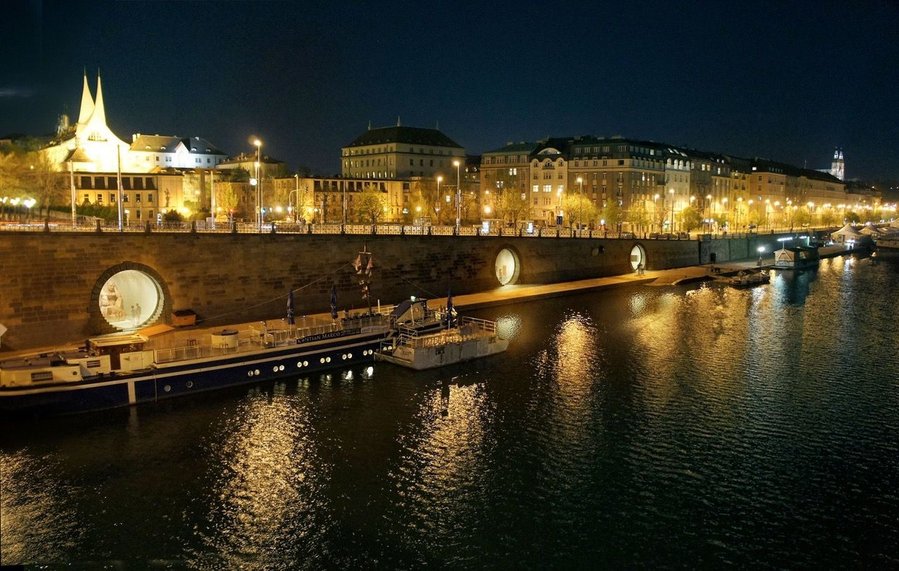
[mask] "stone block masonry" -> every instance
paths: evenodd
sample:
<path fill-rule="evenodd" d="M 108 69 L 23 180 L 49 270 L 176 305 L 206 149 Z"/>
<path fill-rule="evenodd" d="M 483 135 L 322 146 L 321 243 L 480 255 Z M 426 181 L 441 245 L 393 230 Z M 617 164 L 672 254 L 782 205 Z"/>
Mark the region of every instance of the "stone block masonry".
<path fill-rule="evenodd" d="M 500 250 L 509 249 L 518 260 L 517 284 L 542 284 L 631 273 L 630 252 L 638 242 L 646 252 L 648 270 L 696 265 L 703 254 L 697 240 L 674 241 L 513 237 L 361 235 L 150 233 L 42 233 L 0 232 L 0 322 L 9 329 L 2 339 L 3 352 L 73 342 L 115 330 L 100 314 L 99 296 L 106 279 L 125 268 L 141 270 L 158 283 L 161 297 L 154 323 L 171 323 L 173 310 L 192 309 L 202 325 L 209 326 L 285 317 L 287 291 L 294 290 L 295 315 L 328 311 L 331 285 L 337 285 L 339 311 L 364 308 L 351 262 L 364 247 L 374 254 L 373 303 L 393 304 L 409 296 L 444 297 L 449 289 L 456 295 L 500 288 L 495 265 Z M 721 262 L 734 251 L 745 257 L 748 245 L 715 244 L 717 260 Z"/>

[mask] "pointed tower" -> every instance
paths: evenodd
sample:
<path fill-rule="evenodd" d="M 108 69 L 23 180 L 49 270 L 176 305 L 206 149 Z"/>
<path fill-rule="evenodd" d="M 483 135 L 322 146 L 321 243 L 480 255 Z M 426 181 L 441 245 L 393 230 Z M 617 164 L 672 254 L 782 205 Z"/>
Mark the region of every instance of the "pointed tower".
<path fill-rule="evenodd" d="M 94 104 L 94 109 L 91 118 L 91 122 L 98 125 L 106 126 L 105 108 L 104 105 L 102 91 L 101 78 L 98 69 L 97 85 L 96 98 Z"/>
<path fill-rule="evenodd" d="M 835 149 L 830 174 L 843 182 L 845 175 L 845 164 L 842 149 Z"/>
<path fill-rule="evenodd" d="M 94 110 L 94 102 L 90 92 L 87 76 L 85 69 L 83 80 L 83 89 L 79 114 L 77 123 L 82 126 L 87 124 Z"/>

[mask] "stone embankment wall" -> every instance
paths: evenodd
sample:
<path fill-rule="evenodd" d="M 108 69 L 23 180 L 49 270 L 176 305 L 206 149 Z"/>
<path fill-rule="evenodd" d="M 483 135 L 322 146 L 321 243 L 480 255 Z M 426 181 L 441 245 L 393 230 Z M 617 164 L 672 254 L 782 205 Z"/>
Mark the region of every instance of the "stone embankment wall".
<path fill-rule="evenodd" d="M 0 323 L 9 329 L 0 341 L 0 351 L 52 345 L 112 331 L 99 312 L 98 297 L 105 280 L 122 269 L 140 269 L 157 281 L 164 299 L 157 323 L 171 323 L 173 310 L 192 309 L 206 326 L 284 317 L 287 292 L 293 288 L 296 315 L 328 311 L 331 285 L 337 285 L 339 309 L 363 307 L 351 262 L 364 247 L 374 254 L 373 300 L 389 305 L 409 296 L 444 297 L 450 288 L 455 295 L 499 288 L 494 265 L 501 249 L 513 251 L 520 263 L 517 284 L 548 283 L 631 273 L 630 254 L 635 244 L 644 247 L 648 270 L 707 263 L 713 251 L 718 262 L 755 256 L 756 240 L 673 241 L 512 237 L 358 235 L 150 233 L 67 233 L 1 232 L 0 237 Z"/>

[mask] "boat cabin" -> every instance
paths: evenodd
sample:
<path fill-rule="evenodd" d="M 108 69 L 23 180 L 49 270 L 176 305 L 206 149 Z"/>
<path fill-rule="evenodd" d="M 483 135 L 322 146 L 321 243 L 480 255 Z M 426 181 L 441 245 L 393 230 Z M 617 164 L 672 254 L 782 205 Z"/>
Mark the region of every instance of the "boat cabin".
<path fill-rule="evenodd" d="M 781 250 L 775 251 L 775 268 L 782 269 L 803 269 L 817 266 L 820 260 L 818 249 L 814 247 L 802 246 L 795 246 L 791 247 L 783 247 Z"/>

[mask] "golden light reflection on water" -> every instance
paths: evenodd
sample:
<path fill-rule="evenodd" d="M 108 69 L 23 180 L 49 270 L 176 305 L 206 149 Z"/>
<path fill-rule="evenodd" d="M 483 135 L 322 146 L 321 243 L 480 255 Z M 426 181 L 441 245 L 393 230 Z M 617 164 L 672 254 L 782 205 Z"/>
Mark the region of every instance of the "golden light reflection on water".
<path fill-rule="evenodd" d="M 329 478 L 330 468 L 316 456 L 316 438 L 307 408 L 279 395 L 271 399 L 263 393 L 257 391 L 246 400 L 239 412 L 231 415 L 229 424 L 223 427 L 220 439 L 209 443 L 209 455 L 216 460 L 210 464 L 217 470 L 209 475 L 212 482 L 208 487 L 214 495 L 209 498 L 208 528 L 198 532 L 207 549 L 193 554 L 193 562 L 203 567 L 238 568 L 246 566 L 268 568 L 277 568 L 287 564 L 282 559 L 284 542 L 312 540 L 323 532 L 322 526 L 314 524 L 329 508 L 321 503 L 321 489 Z"/>
<path fill-rule="evenodd" d="M 629 326 L 633 335 L 633 352 L 641 360 L 636 369 L 640 372 L 638 376 L 646 392 L 646 405 L 657 413 L 665 409 L 687 384 L 707 397 L 707 406 L 717 408 L 716 413 L 724 413 L 724 403 L 742 388 L 732 381 L 746 375 L 753 367 L 758 354 L 756 350 L 764 351 L 771 324 L 760 317 L 773 313 L 765 310 L 772 303 L 773 295 L 767 287 L 741 290 L 715 285 L 704 285 L 688 291 L 663 293 L 654 299 L 641 301 L 637 312 L 632 306 L 634 316 Z M 699 374 L 710 369 L 713 374 Z M 747 354 L 757 356 L 746 359 Z"/>
<path fill-rule="evenodd" d="M 428 392 L 422 401 L 412 423 L 398 438 L 402 451 L 396 467 L 390 471 L 389 477 L 399 499 L 392 508 L 403 514 L 404 527 L 410 536 L 405 541 L 415 543 L 441 543 L 443 535 L 450 534 L 462 524 L 477 519 L 477 506 L 482 503 L 481 486 L 489 469 L 490 446 L 486 441 L 486 424 L 493 414 L 488 398 L 482 386 L 477 384 L 461 386 L 444 383 L 440 388 Z"/>
<path fill-rule="evenodd" d="M 69 504 L 69 500 L 75 491 L 59 473 L 60 469 L 53 456 L 34 457 L 26 449 L 13 453 L 0 453 L 0 564 L 5 565 L 39 562 L 53 562 L 68 561 L 66 555 L 72 552 L 83 534 L 84 524 L 75 507 Z"/>
<path fill-rule="evenodd" d="M 549 462 L 563 470 L 584 453 L 585 444 L 591 437 L 588 428 L 598 411 L 593 399 L 600 398 L 604 391 L 603 385 L 606 380 L 600 369 L 601 349 L 604 343 L 615 342 L 610 339 L 600 339 L 596 325 L 590 317 L 580 313 L 567 315 L 550 338 L 548 347 L 537 355 L 535 363 L 539 376 L 550 380 L 552 384 L 547 393 L 540 392 L 541 397 L 545 394 L 548 399 L 542 398 L 534 404 L 539 408 L 550 407 L 547 411 L 549 416 L 543 446 L 550 457 Z"/>

